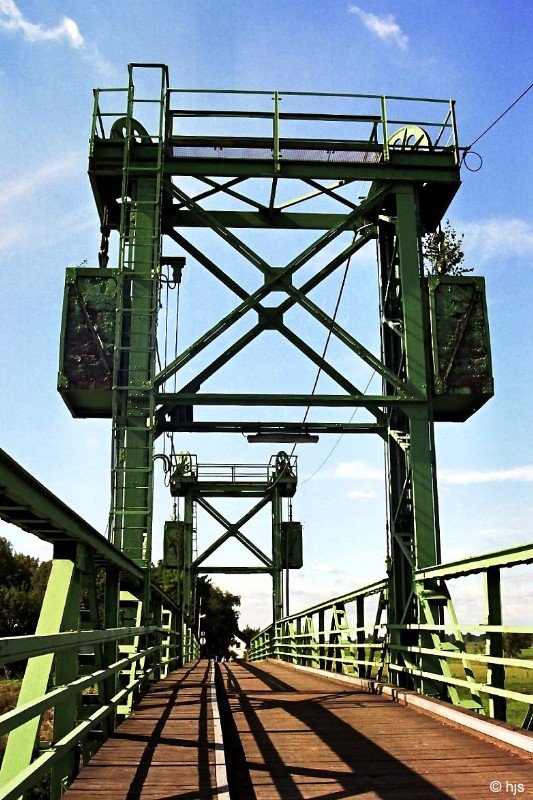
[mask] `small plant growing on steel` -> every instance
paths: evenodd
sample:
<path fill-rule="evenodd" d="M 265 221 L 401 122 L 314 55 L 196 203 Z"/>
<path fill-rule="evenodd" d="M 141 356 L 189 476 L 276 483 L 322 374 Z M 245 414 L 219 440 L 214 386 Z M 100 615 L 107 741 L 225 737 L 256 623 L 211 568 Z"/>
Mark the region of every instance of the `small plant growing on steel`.
<path fill-rule="evenodd" d="M 474 268 L 467 268 L 464 264 L 464 253 L 462 247 L 464 234 L 459 235 L 447 220 L 443 228 L 440 224 L 436 231 L 425 235 L 422 240 L 423 254 L 426 267 L 426 275 L 461 275 L 472 272 Z"/>

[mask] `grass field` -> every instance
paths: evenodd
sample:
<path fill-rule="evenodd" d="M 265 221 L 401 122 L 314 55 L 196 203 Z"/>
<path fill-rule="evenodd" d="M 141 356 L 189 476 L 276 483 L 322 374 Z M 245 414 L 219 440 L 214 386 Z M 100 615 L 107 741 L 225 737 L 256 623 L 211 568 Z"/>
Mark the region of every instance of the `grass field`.
<path fill-rule="evenodd" d="M 506 680 L 506 690 L 528 694 L 533 694 L 533 670 L 525 668 L 508 666 L 505 670 Z M 507 721 L 511 724 L 521 728 L 528 708 L 527 704 L 512 700 L 507 701 Z M 482 683 L 486 682 L 487 665 L 476 662 L 470 662 L 475 680 Z M 450 667 L 453 677 L 465 678 L 461 663 L 452 663 Z M 528 660 L 533 660 L 533 647 L 521 651 L 519 657 Z M 485 711 L 488 715 L 489 701 L 488 695 L 481 695 Z M 476 645 L 467 643 L 467 652 L 476 653 Z M 460 689 L 459 694 L 463 697 L 469 697 L 470 695 L 467 689 Z"/>
<path fill-rule="evenodd" d="M 0 679 L 0 715 L 4 714 L 15 707 L 17 702 L 21 683 L 21 679 Z M 41 725 L 40 738 L 45 741 L 51 741 L 52 735 L 52 730 L 53 710 L 48 710 L 44 715 Z M 7 738 L 7 733 L 0 738 L 0 755 L 5 749 Z"/>

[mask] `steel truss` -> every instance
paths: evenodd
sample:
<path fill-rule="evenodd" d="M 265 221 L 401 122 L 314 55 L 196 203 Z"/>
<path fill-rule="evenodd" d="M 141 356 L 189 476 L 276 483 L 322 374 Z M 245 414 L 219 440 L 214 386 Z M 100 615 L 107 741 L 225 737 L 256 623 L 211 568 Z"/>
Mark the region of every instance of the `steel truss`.
<path fill-rule="evenodd" d="M 170 538 L 165 548 L 177 554 L 174 566 L 178 585 L 178 594 L 183 612 L 183 624 L 194 625 L 196 620 L 195 597 L 196 577 L 201 574 L 269 574 L 272 579 L 272 612 L 274 620 L 280 619 L 284 613 L 283 570 L 291 568 L 284 556 L 285 533 L 284 522 L 293 522 L 291 518 L 285 520 L 284 500 L 294 497 L 297 485 L 297 456 L 289 457 L 283 451 L 272 457 L 268 465 L 198 465 L 196 456 L 188 454 L 179 455 L 170 480 L 171 495 L 183 500 L 183 520 L 167 522 L 167 531 Z M 253 555 L 258 564 L 251 566 L 215 566 L 204 563 L 230 539 L 234 539 Z M 271 510 L 272 547 L 270 556 L 257 546 L 243 531 L 244 526 L 264 508 L 269 506 Z M 193 552 L 194 522 L 198 506 L 202 509 L 223 528 L 223 532 L 199 554 Z M 213 504 L 213 498 L 234 498 L 255 501 L 251 508 L 232 524 Z M 170 560 L 165 553 L 164 563 Z"/>
<path fill-rule="evenodd" d="M 442 600 L 418 589 L 412 571 L 436 564 L 440 557 L 432 407 L 432 379 L 427 306 L 420 251 L 421 234 L 436 227 L 459 186 L 459 163 L 453 103 L 446 103 L 444 120 L 424 121 L 424 128 L 389 119 L 385 98 L 342 96 L 353 105 L 374 103 L 373 113 L 320 113 L 282 108 L 279 103 L 319 97 L 273 93 L 274 109 L 252 110 L 186 107 L 188 92 L 166 89 L 166 68 L 154 65 L 163 74 L 158 130 L 147 132 L 138 116 L 146 98 L 136 98 L 132 75 L 139 65 L 131 65 L 126 114 L 108 132 L 109 120 L 101 114 L 97 93 L 91 147 L 90 174 L 98 207 L 111 228 L 121 229 L 121 255 L 119 270 L 125 288 L 117 332 L 114 400 L 115 459 L 114 520 L 115 542 L 143 565 L 149 564 L 150 548 L 153 443 L 158 436 L 172 432 L 253 432 L 284 436 L 317 433 L 374 433 L 385 441 L 389 489 L 390 620 L 403 625 L 421 619 L 440 620 Z M 237 305 L 156 371 L 156 331 L 162 256 L 165 240 L 171 241 L 235 295 Z M 204 385 L 265 331 L 276 331 L 337 385 L 338 393 L 277 394 L 205 392 Z M 310 293 L 365 246 L 377 240 L 382 351 L 380 357 L 310 298 Z M 284 316 L 295 307 L 302 309 L 382 380 L 382 393 L 369 395 L 285 323 Z M 194 420 L 194 410 L 201 407 L 215 408 L 224 406 L 365 408 L 372 420 L 354 423 L 305 421 Z M 274 238 L 279 230 L 318 231 L 316 239 L 281 268 L 266 261 L 238 235 L 239 229 L 270 231 Z M 272 136 L 184 134 L 182 125 L 224 119 L 270 121 Z M 180 385 L 180 374 L 252 311 L 258 317 L 254 325 Z M 200 228 L 228 249 L 228 262 L 218 263 L 194 244 L 186 230 Z M 260 285 L 250 292 L 227 269 L 235 254 L 257 271 Z M 324 126 L 320 137 L 282 137 L 282 126 L 305 123 Z M 284 181 L 301 183 L 305 193 L 288 200 L 276 201 Z M 355 133 L 342 139 L 328 136 L 332 123 L 350 126 Z M 304 268 L 314 264 L 328 247 L 328 259 L 298 283 Z M 121 216 L 111 201 L 121 173 Z M 268 203 L 257 192 L 257 180 L 269 181 Z M 357 200 L 354 190 L 357 181 L 368 182 L 367 194 Z M 317 199 L 329 204 L 329 211 L 316 211 Z M 227 528 L 222 540 L 237 528 L 220 519 Z M 191 192 L 191 177 L 204 188 Z M 217 518 L 209 503 L 202 498 L 203 508 Z M 353 239 L 347 246 L 341 236 L 349 231 Z M 264 104 L 264 92 L 251 96 Z M 402 649 L 392 656 L 403 663 Z M 283 300 L 268 304 L 281 291 Z M 391 137 L 392 125 L 403 124 Z M 171 378 L 178 389 L 169 392 Z M 409 637 L 405 630 L 393 637 Z"/>

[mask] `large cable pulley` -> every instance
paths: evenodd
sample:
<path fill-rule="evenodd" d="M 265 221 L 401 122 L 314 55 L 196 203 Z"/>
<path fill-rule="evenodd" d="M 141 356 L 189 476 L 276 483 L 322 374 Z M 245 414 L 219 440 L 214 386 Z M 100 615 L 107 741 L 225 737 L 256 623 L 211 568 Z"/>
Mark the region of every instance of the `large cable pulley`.
<path fill-rule="evenodd" d="M 129 124 L 128 118 L 124 116 L 117 119 L 113 124 L 110 131 L 110 138 L 124 140 L 128 137 L 128 127 L 132 140 L 138 144 L 152 141 L 150 136 L 142 124 L 135 120 L 133 118 Z"/>

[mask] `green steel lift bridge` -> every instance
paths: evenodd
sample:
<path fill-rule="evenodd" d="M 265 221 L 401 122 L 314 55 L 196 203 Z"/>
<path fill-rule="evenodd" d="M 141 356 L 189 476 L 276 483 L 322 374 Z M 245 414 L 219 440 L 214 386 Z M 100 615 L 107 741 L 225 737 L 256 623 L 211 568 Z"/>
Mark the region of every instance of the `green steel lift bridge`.
<path fill-rule="evenodd" d="M 171 89 L 164 64 L 131 64 L 127 88 L 95 90 L 88 168 L 102 233 L 98 267 L 68 268 L 66 277 L 58 387 L 73 417 L 111 418 L 113 447 L 109 541 L 92 529 L 6 456 L 2 460 L 0 516 L 54 544 L 54 565 L 37 635 L 0 641 L 0 663 L 29 658 L 18 709 L 0 718 L 0 733 L 11 731 L 0 777 L 0 799 L 16 798 L 51 768 L 53 796 L 73 777 L 80 743 L 86 760 L 152 679 L 196 655 L 195 576 L 202 572 L 257 572 L 272 575 L 273 623 L 252 642 L 252 659 L 268 655 L 311 666 L 370 677 L 387 669 L 390 682 L 484 712 L 482 697 L 489 697 L 488 714 L 503 720 L 508 699 L 519 699 L 527 710 L 531 696 L 506 690 L 501 611 L 500 569 L 533 561 L 529 546 L 442 566 L 441 561 L 433 423 L 465 421 L 494 394 L 484 284 L 480 277 L 423 274 L 420 237 L 438 227 L 460 185 L 460 154 L 453 101 L 351 94 Z M 209 465 L 161 443 L 184 432 L 245 434 L 256 440 L 284 443 L 311 440 L 319 434 L 374 435 L 385 442 L 389 555 L 385 580 L 289 617 L 282 572 L 302 566 L 301 525 L 292 519 L 291 499 L 297 489 L 296 458 L 280 449 L 267 465 Z M 275 393 L 207 391 L 203 385 L 265 332 L 276 332 L 336 385 L 335 393 L 289 393 L 282 370 Z M 364 247 L 377 252 L 380 353 L 374 352 L 312 299 L 312 292 Z M 168 313 L 189 261 L 204 269 L 235 297 L 235 305 L 184 349 L 169 347 Z M 475 678 L 445 580 L 475 573 L 486 575 L 487 620 L 485 625 L 487 678 L 482 686 Z M 176 580 L 177 605 L 151 581 L 154 459 L 161 458 L 171 493 L 184 512 L 164 526 L 164 564 Z M 291 326 L 291 309 L 304 312 L 381 380 L 381 392 L 371 395 Z M 258 567 L 207 567 L 204 561 L 232 536 L 258 559 Z M 265 552 L 240 530 L 260 509 L 271 507 L 272 553 Z M 199 555 L 195 546 L 197 506 L 222 525 L 224 533 Z M 218 497 L 256 498 L 256 506 L 233 524 L 213 504 Z M 41 713 L 55 705 L 54 746 L 41 754 L 33 749 Z M 105 575 L 105 599 L 101 608 L 92 590 L 88 607 L 80 612 L 80 588 L 93 585 L 99 569 Z M 280 232 L 306 233 L 310 243 L 287 263 Z M 261 232 L 280 255 L 268 262 L 246 242 L 248 231 Z M 365 409 L 367 421 L 333 422 L 331 409 Z M 376 620 L 365 624 L 364 600 L 378 596 Z M 201 293 L 195 299 L 196 326 L 209 316 Z M 79 706 L 82 689 L 98 684 L 92 705 Z M 323 421 L 308 421 L 308 409 L 327 409 Z M 350 626 L 346 606 L 356 604 L 356 626 Z M 247 266 L 246 278 L 231 268 L 237 258 Z M 117 264 L 110 255 L 110 239 L 118 239 Z M 296 421 L 287 409 L 302 408 L 303 422 Z M 459 679 L 449 664 L 459 664 L 465 675 Z M 202 247 L 195 244 L 195 229 L 202 229 Z M 282 409 L 274 422 L 270 409 Z"/>

